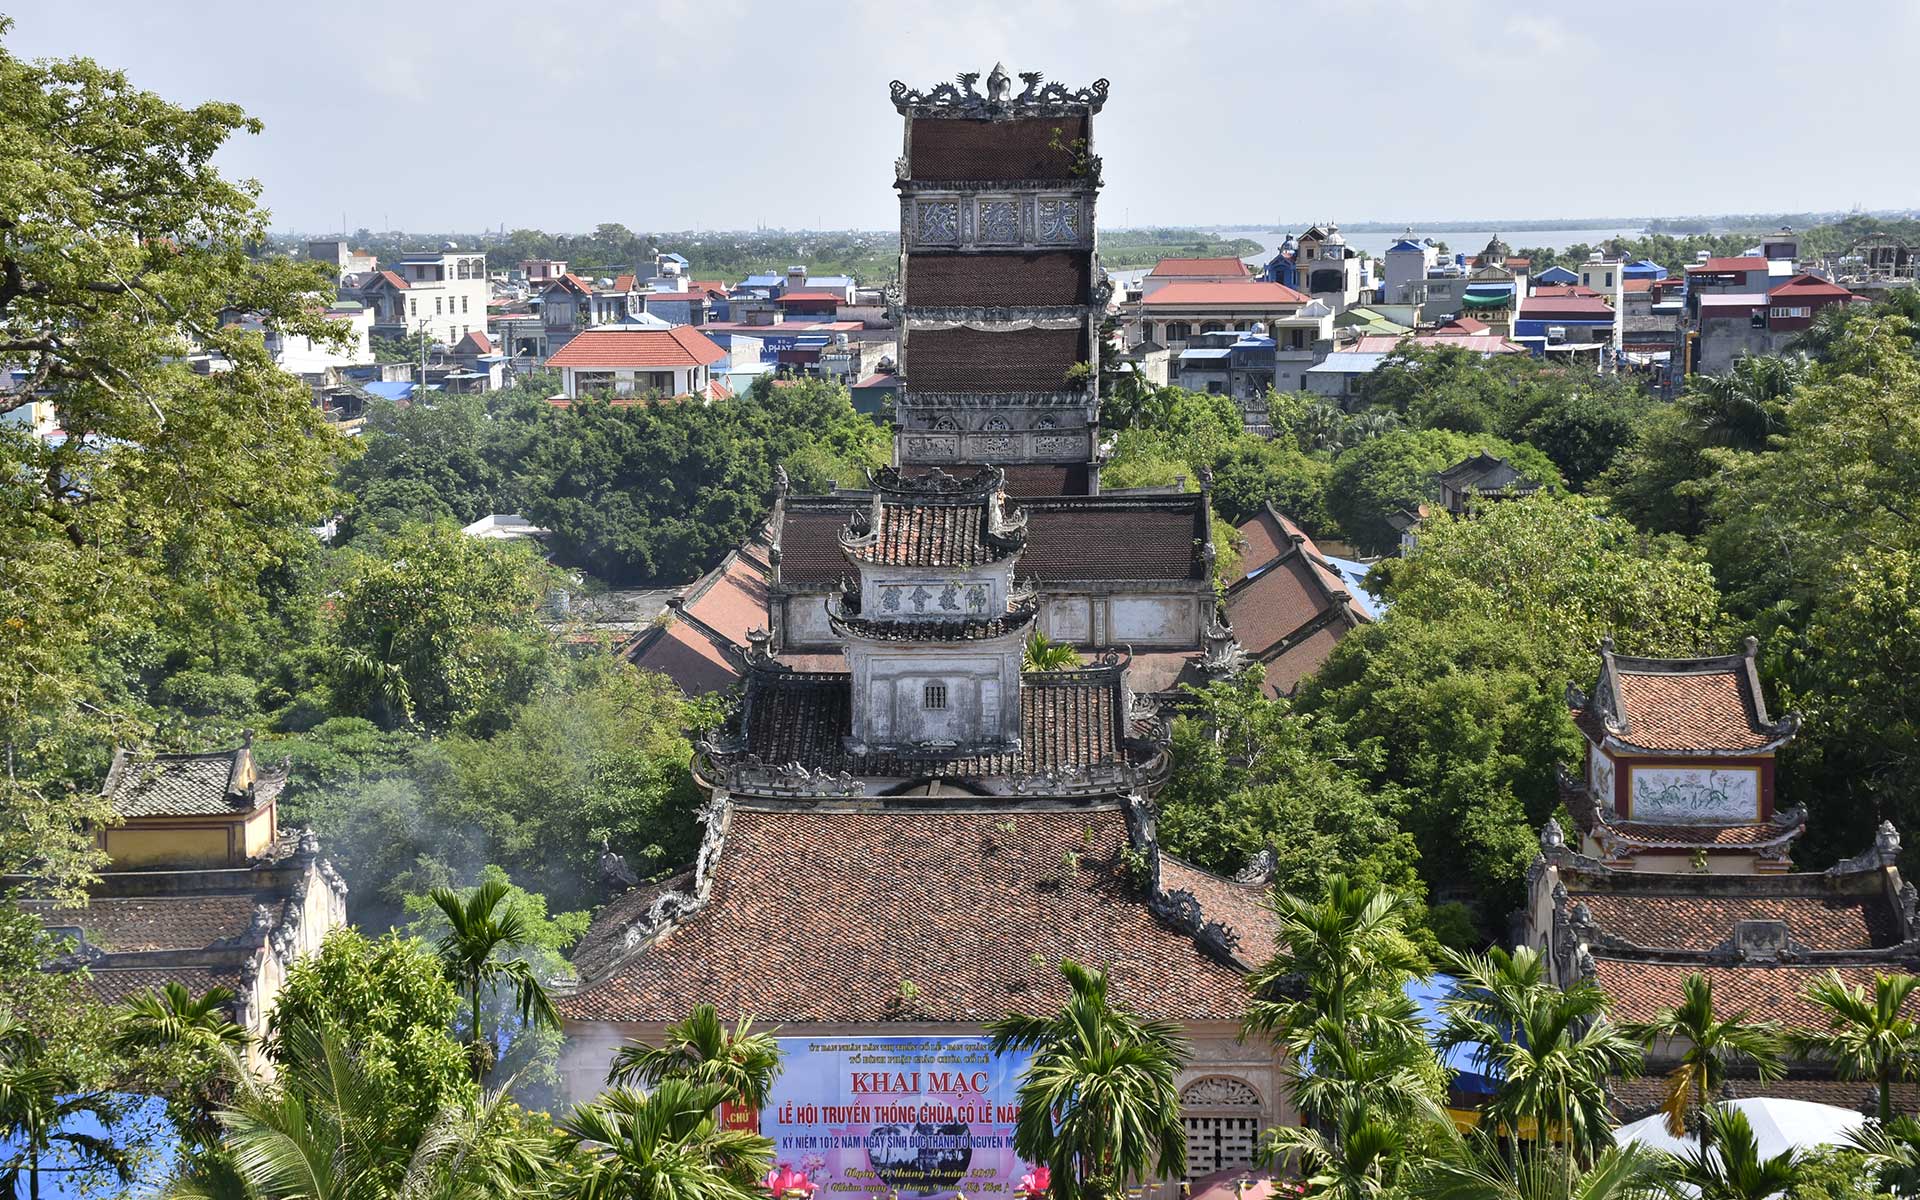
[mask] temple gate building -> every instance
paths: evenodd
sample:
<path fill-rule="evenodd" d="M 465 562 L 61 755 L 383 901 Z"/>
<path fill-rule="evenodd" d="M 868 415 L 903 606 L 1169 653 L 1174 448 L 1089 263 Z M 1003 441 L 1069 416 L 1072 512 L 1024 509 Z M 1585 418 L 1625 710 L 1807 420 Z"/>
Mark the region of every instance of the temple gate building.
<path fill-rule="evenodd" d="M 1711 981 L 1721 1016 L 1738 1010 L 1794 1028 L 1825 1027 L 1819 1013 L 1803 996 L 1808 983 L 1835 970 L 1850 986 L 1870 985 L 1874 976 L 1920 969 L 1920 897 L 1898 871 L 1899 834 L 1884 823 L 1870 849 L 1823 872 L 1793 872 L 1788 851 L 1807 823 L 1804 811 L 1775 809 L 1774 754 L 1798 731 L 1798 716 L 1769 717 L 1755 666 L 1757 643 L 1749 637 L 1740 653 L 1689 660 L 1621 656 L 1604 640 L 1597 682 L 1591 692 L 1572 691 L 1568 701 L 1587 746 L 1583 774 L 1561 773 L 1562 798 L 1575 823 L 1574 839 L 1554 820 L 1540 834 L 1541 853 L 1529 870 L 1523 941 L 1545 955 L 1556 984 L 1590 978 L 1609 995 L 1618 1021 L 1646 1021 L 1679 1001 L 1686 977 L 1697 972 Z M 1735 1072 L 1731 1095 L 1799 1098 L 1862 1109 L 1873 1085 L 1839 1080 L 1822 1065 L 1797 1064 L 1785 1079 L 1763 1083 Z M 1660 1045 L 1650 1055 L 1643 1078 L 1610 1081 L 1616 1109 L 1628 1120 L 1655 1109 L 1678 1048 Z M 1903 1084 L 1899 1104 L 1913 1112 L 1920 1090 Z"/>
<path fill-rule="evenodd" d="M 1095 361 L 1094 330 L 1105 292 L 1094 281 L 1090 120 L 1106 97 L 1105 81 L 1075 92 L 1026 74 L 1022 91 L 997 67 L 980 93 L 973 74 L 923 93 L 893 85 L 908 131 L 899 177 L 903 205 L 904 373 L 896 463 L 857 488 L 811 497 L 781 493 L 765 530 L 687 604 L 698 638 L 650 643 L 662 658 L 735 670 L 741 694 L 726 725 L 701 745 L 692 769 L 711 797 L 697 861 L 669 879 L 624 891 L 603 909 L 574 955 L 580 982 L 557 1002 L 566 1023 L 565 1089 L 574 1100 L 595 1095 L 623 1041 L 654 1038 L 700 1003 L 779 1026 L 790 1056 L 782 1084 L 804 1103 L 837 1101 L 815 1066 L 833 1053 L 880 1061 L 954 1048 L 977 1057 L 983 1023 L 1015 1012 L 1050 1013 L 1066 998 L 1059 959 L 1109 970 L 1124 1003 L 1183 1025 L 1194 1059 L 1180 1077 L 1192 1178 L 1250 1164 L 1259 1130 L 1290 1119 L 1276 1047 L 1240 1037 L 1247 974 L 1274 950 L 1264 862 L 1235 880 L 1207 873 L 1160 850 L 1152 802 L 1168 773 L 1165 722 L 1148 698 L 1186 670 L 1227 672 L 1245 661 L 1217 614 L 1207 491 L 1097 496 L 1095 388 L 1068 368 Z M 1084 651 L 1079 669 L 1023 671 L 1022 648 L 1036 629 Z M 764 605 L 770 625 L 708 659 L 703 632 Z M 979 1130 L 927 1117 L 886 1137 L 970 1137 Z M 997 1188 L 932 1169 L 936 1195 Z M 827 1135 L 888 1179 L 876 1142 L 850 1150 L 841 1126 Z M 785 1107 L 771 1104 L 761 1120 L 787 1130 Z M 981 1068 L 1008 1088 L 1012 1063 Z"/>

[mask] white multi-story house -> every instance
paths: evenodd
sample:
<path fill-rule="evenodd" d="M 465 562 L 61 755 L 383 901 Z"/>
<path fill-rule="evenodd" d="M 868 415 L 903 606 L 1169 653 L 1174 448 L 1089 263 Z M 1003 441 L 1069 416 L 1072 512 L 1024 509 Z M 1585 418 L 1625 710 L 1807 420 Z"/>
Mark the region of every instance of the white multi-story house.
<path fill-rule="evenodd" d="M 396 338 L 413 337 L 424 329 L 431 341 L 451 347 L 473 330 L 486 331 L 490 291 L 484 253 L 460 251 L 450 246 L 440 251 L 406 253 L 392 268 L 377 272 L 361 291 L 361 300 L 374 312 L 372 330 L 375 335 Z"/>

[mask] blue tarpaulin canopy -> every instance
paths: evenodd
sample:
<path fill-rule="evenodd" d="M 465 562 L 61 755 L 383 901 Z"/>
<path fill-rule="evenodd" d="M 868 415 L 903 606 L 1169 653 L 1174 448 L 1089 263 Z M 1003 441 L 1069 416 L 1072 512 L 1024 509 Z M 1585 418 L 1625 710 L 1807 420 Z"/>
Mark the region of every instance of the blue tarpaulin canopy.
<path fill-rule="evenodd" d="M 1436 974 L 1423 980 L 1416 979 L 1405 986 L 1405 993 L 1415 1006 L 1433 1044 L 1438 1048 L 1438 1039 L 1444 1020 L 1441 1006 L 1449 998 L 1458 993 L 1460 985 L 1456 978 L 1443 974 Z M 1453 1072 L 1452 1087 L 1453 1092 L 1475 1095 L 1490 1095 L 1497 1089 L 1498 1081 L 1487 1065 L 1477 1061 L 1477 1049 L 1461 1046 L 1439 1052 L 1442 1064 Z"/>

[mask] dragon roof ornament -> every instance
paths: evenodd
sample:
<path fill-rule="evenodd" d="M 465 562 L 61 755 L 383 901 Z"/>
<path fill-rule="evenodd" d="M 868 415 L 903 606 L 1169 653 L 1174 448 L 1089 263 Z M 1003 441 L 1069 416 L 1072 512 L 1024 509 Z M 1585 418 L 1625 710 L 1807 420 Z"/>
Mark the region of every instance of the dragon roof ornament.
<path fill-rule="evenodd" d="M 960 117 L 980 119 L 1005 119 L 1024 116 L 1062 116 L 1077 112 L 1098 113 L 1105 103 L 1110 85 L 1103 77 L 1087 88 L 1071 89 L 1057 82 L 1049 83 L 1041 72 L 1020 72 L 1018 77 L 1026 86 L 1015 95 L 1005 68 L 997 63 L 989 74 L 985 94 L 975 88 L 981 73 L 960 72 L 953 82 L 943 82 L 923 91 L 910 88 L 899 80 L 891 81 L 890 90 L 895 108 L 904 115 L 919 117 Z"/>

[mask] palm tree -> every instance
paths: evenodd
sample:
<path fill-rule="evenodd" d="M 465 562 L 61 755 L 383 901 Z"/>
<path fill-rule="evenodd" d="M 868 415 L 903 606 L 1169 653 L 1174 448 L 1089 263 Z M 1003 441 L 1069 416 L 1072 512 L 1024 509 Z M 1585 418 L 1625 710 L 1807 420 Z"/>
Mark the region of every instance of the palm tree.
<path fill-rule="evenodd" d="M 1188 1060 L 1187 1046 L 1174 1023 L 1142 1017 L 1112 999 L 1110 977 L 1067 959 L 1059 965 L 1071 993 L 1061 1010 L 1049 1018 L 1015 1013 L 987 1025 L 993 1053 L 1031 1052 L 1031 1059 L 1021 1078 L 1014 1148 L 1028 1161 L 1048 1166 L 1056 1200 L 1100 1200 L 1120 1194 L 1128 1182 L 1155 1174 L 1175 1178 L 1185 1169 L 1185 1143 L 1175 1076 Z"/>
<path fill-rule="evenodd" d="M 1710 1147 L 1704 1132 L 1701 1146 L 1674 1158 L 1670 1171 L 1673 1183 L 1688 1185 L 1700 1200 L 1762 1200 L 1786 1194 L 1798 1184 L 1806 1172 L 1800 1152 L 1791 1149 L 1763 1160 L 1759 1154 L 1757 1141 L 1745 1113 L 1730 1106 L 1722 1105 L 1709 1109 L 1705 1118 L 1706 1130 L 1712 1134 Z"/>
<path fill-rule="evenodd" d="M 1647 1200 L 1667 1194 L 1664 1184 L 1666 1156 L 1633 1146 L 1605 1148 L 1585 1169 L 1570 1175 L 1552 1155 L 1506 1153 L 1495 1139 L 1479 1134 L 1462 1142 L 1456 1155 L 1429 1160 L 1422 1168 L 1410 1193 L 1433 1200 Z"/>
<path fill-rule="evenodd" d="M 1751 451 L 1766 450 L 1769 437 L 1784 430 L 1785 400 L 1806 378 L 1807 362 L 1802 356 L 1740 355 L 1723 374 L 1690 377 L 1683 404 L 1709 444 Z"/>
<path fill-rule="evenodd" d="M 475 1200 L 527 1194 L 544 1176 L 550 1160 L 547 1138 L 527 1128 L 501 1092 L 443 1107 L 413 1141 L 397 1138 L 395 1116 L 387 1087 L 334 1035 L 295 1026 L 281 1033 L 285 1053 L 273 1081 L 246 1074 L 234 1102 L 219 1113 L 224 1154 L 200 1161 L 168 1193 L 170 1200 Z"/>
<path fill-rule="evenodd" d="M 1440 1040 L 1445 1047 L 1472 1046 L 1479 1066 L 1501 1083 L 1484 1111 L 1489 1120 L 1513 1137 L 1530 1125 L 1542 1146 L 1553 1136 L 1565 1140 L 1568 1173 L 1576 1157 L 1592 1157 L 1610 1141 L 1611 1122 L 1605 1087 L 1608 1077 L 1635 1073 L 1640 1063 L 1639 1046 L 1606 1018 L 1607 998 L 1593 982 L 1583 979 L 1558 988 L 1546 977 L 1544 959 L 1529 947 L 1510 952 L 1495 948 L 1481 956 L 1448 952 L 1449 968 L 1461 979 L 1461 989 L 1448 1000 Z"/>
<path fill-rule="evenodd" d="M 1920 1120 L 1902 1114 L 1886 1122 L 1870 1121 L 1849 1135 L 1846 1146 L 1862 1153 L 1867 1170 L 1873 1173 L 1883 1191 L 1892 1195 L 1911 1196 L 1920 1194 Z"/>
<path fill-rule="evenodd" d="M 1069 644 L 1053 642 L 1037 630 L 1027 642 L 1023 655 L 1023 669 L 1029 671 L 1050 671 L 1071 670 L 1082 666 L 1081 658 Z"/>
<path fill-rule="evenodd" d="M 754 1109 L 764 1108 L 780 1068 L 781 1052 L 774 1034 L 753 1031 L 753 1018 L 742 1016 L 731 1031 L 721 1022 L 713 1004 L 697 1005 L 685 1021 L 667 1026 L 661 1047 L 632 1042 L 618 1050 L 607 1078 L 612 1085 L 656 1085 L 669 1078 L 724 1087 L 728 1099 Z"/>
<path fill-rule="evenodd" d="M 1750 1022 L 1744 1009 L 1723 1018 L 1716 1017 L 1711 981 L 1696 972 L 1685 979 L 1680 1003 L 1663 1011 L 1651 1021 L 1627 1026 L 1628 1032 L 1650 1051 L 1660 1042 L 1686 1044 L 1667 1080 L 1667 1089 L 1662 1105 L 1668 1132 L 1677 1137 L 1685 1134 L 1688 1114 L 1706 1109 L 1709 1099 L 1723 1087 L 1729 1066 L 1740 1061 L 1751 1064 L 1760 1080 L 1778 1079 L 1784 1072 L 1784 1037 L 1770 1022 Z"/>
<path fill-rule="evenodd" d="M 1310 1066 L 1289 1068 L 1295 1106 L 1313 1122 L 1307 1126 L 1276 1126 L 1261 1137 L 1259 1160 L 1301 1171 L 1315 1192 L 1358 1200 L 1398 1189 L 1408 1166 L 1428 1147 L 1448 1144 L 1458 1138 L 1451 1121 L 1434 1096 L 1432 1074 L 1421 1069 L 1421 1056 L 1429 1054 L 1422 1040 L 1385 1039 L 1378 1044 L 1360 1044 L 1329 1020 L 1311 1036 Z"/>
<path fill-rule="evenodd" d="M 235 995 L 230 989 L 214 986 L 197 998 L 183 985 L 169 980 L 160 990 L 133 994 L 122 1004 L 115 1046 L 122 1052 L 154 1051 L 166 1055 L 176 1099 L 186 1113 L 185 1131 L 191 1140 L 204 1145 L 213 1141 L 218 1131 L 214 1116 L 220 1093 L 244 1070 L 237 1058 L 252 1041 L 246 1029 L 227 1018 L 228 1007 Z"/>
<path fill-rule="evenodd" d="M 491 1056 L 481 1028 L 483 996 L 501 981 L 512 987 L 519 1019 L 557 1030 L 561 1021 L 544 986 L 527 961 L 494 957 L 499 950 L 522 947 L 531 941 L 532 930 L 522 910 L 507 903 L 511 889 L 507 882 L 489 879 L 465 895 L 445 887 L 434 889 L 429 896 L 446 916 L 450 928 L 438 944 L 441 961 L 470 1000 L 470 1049 L 475 1081 L 483 1079 Z"/>
<path fill-rule="evenodd" d="M 1809 983 L 1805 997 L 1826 1016 L 1828 1027 L 1825 1031 L 1795 1031 L 1788 1036 L 1794 1051 L 1803 1056 L 1820 1056 L 1829 1059 L 1842 1079 L 1872 1080 L 1878 1089 L 1878 1118 L 1883 1125 L 1893 1118 L 1892 1086 L 1895 1081 L 1920 1078 L 1920 1025 L 1902 1013 L 1920 981 L 1920 977 L 1903 974 L 1876 976 L 1871 990 L 1849 986 L 1836 970 Z"/>
<path fill-rule="evenodd" d="M 1324 897 L 1317 900 L 1291 894 L 1279 896 L 1273 905 L 1279 924 L 1276 956 L 1248 980 L 1253 997 L 1246 1021 L 1251 1032 L 1290 1034 L 1293 1030 L 1310 1029 L 1322 1015 L 1339 1027 L 1376 1020 L 1376 1010 L 1364 1002 L 1400 993 L 1406 981 L 1426 967 L 1423 959 L 1403 931 L 1405 903 L 1387 888 L 1366 889 L 1354 886 L 1346 877 L 1337 875 L 1329 879 Z M 1305 991 L 1293 992 L 1297 980 L 1305 980 Z"/>
<path fill-rule="evenodd" d="M 0 1012 L 0 1144 L 7 1156 L 0 1159 L 0 1186 L 16 1196 L 24 1173 L 29 1200 L 39 1200 L 46 1158 L 56 1152 L 91 1167 L 108 1169 L 124 1183 L 131 1178 L 130 1160 L 127 1152 L 106 1137 L 65 1127 L 79 1118 L 87 1124 L 109 1125 L 121 1115 L 119 1107 L 102 1092 L 88 1090 L 74 1072 L 59 1062 L 45 1039 L 21 1021 Z"/>
<path fill-rule="evenodd" d="M 714 1115 L 717 1107 L 732 1096 L 723 1085 L 666 1077 L 649 1094 L 623 1087 L 611 1089 L 593 1102 L 579 1107 L 559 1125 L 567 1146 L 584 1160 L 566 1179 L 562 1193 L 578 1200 L 766 1200 L 759 1183 L 772 1163 L 772 1142 L 756 1134 L 720 1128 Z"/>

